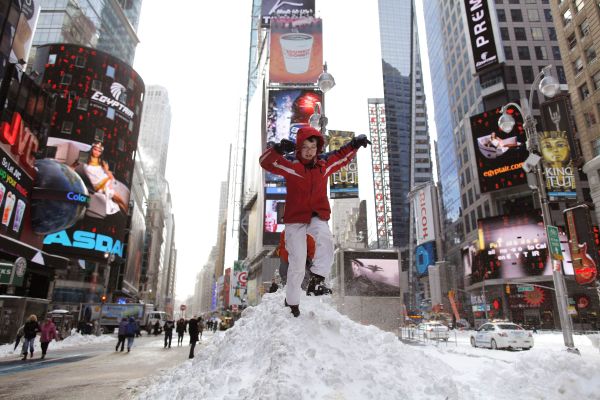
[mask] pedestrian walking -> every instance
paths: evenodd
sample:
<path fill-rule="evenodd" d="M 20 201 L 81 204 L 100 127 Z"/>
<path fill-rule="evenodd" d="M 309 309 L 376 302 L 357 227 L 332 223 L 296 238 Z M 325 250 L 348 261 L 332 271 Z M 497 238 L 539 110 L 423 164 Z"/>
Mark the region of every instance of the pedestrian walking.
<path fill-rule="evenodd" d="M 310 278 L 306 293 L 315 296 L 331 294 L 332 290 L 324 284 L 333 264 L 334 246 L 333 237 L 328 225 L 331 212 L 327 191 L 329 176 L 351 162 L 360 147 L 366 147 L 370 142 L 365 135 L 359 135 L 337 150 L 323 154 L 324 140 L 321 132 L 311 127 L 304 127 L 298 130 L 296 144 L 286 138 L 269 147 L 260 157 L 260 164 L 266 171 L 285 177 L 287 192 L 285 202 L 284 220 L 286 233 L 285 240 L 289 263 L 287 278 L 285 306 L 289 307 L 294 317 L 300 316 L 299 302 L 302 290 L 301 285 L 304 278 L 307 253 L 307 233 L 313 237 L 316 244 L 315 255 L 310 271 Z M 284 155 L 291 152 L 295 155 Z"/>
<path fill-rule="evenodd" d="M 192 359 L 194 358 L 194 351 L 196 344 L 196 343 L 199 339 L 198 334 L 199 336 L 199 326 L 198 321 L 195 316 L 189 320 L 188 325 L 188 329 L 190 337 L 190 349 L 189 358 Z"/>
<path fill-rule="evenodd" d="M 16 336 L 15 343 L 13 351 L 15 351 L 17 348 L 24 334 L 24 325 L 21 325 L 17 331 Z"/>
<path fill-rule="evenodd" d="M 118 342 L 116 346 L 115 351 L 119 351 L 119 345 L 121 348 L 120 352 L 123 352 L 125 343 L 127 330 L 128 322 L 127 318 L 125 317 L 124 316 L 119 324 L 118 331 Z"/>
<path fill-rule="evenodd" d="M 217 330 L 219 323 L 219 319 L 215 319 L 213 322 L 213 332 L 214 334 Z"/>
<path fill-rule="evenodd" d="M 58 340 L 58 333 L 55 325 L 50 316 L 47 316 L 42 324 L 41 329 L 40 341 L 41 345 L 42 352 L 41 359 L 44 359 L 50 342 L 54 339 L 54 340 Z"/>
<path fill-rule="evenodd" d="M 33 358 L 34 346 L 34 342 L 37 334 L 40 330 L 40 327 L 37 321 L 37 316 L 33 314 L 29 316 L 27 321 L 24 325 L 24 330 L 23 328 L 24 336 L 24 340 L 22 349 L 22 353 L 23 357 L 22 360 L 26 360 L 28 348 L 30 353 L 30 358 Z"/>
<path fill-rule="evenodd" d="M 198 324 L 199 336 L 201 339 L 203 331 L 205 327 L 204 321 L 202 317 L 199 317 L 198 320 Z"/>
<path fill-rule="evenodd" d="M 167 348 L 167 341 L 168 343 L 168 348 L 171 348 L 172 335 L 174 327 L 175 327 L 175 322 L 170 318 L 165 322 L 163 327 L 165 336 L 164 339 L 164 348 Z"/>
<path fill-rule="evenodd" d="M 186 326 L 186 322 L 184 318 L 180 318 L 177 322 L 176 329 L 177 334 L 178 332 L 178 346 L 180 346 L 183 344 L 183 340 L 184 334 L 187 331 Z"/>
<path fill-rule="evenodd" d="M 137 324 L 134 318 L 133 317 L 129 317 L 128 322 L 126 329 L 127 345 L 127 352 L 129 353 L 133 345 L 137 328 Z"/>

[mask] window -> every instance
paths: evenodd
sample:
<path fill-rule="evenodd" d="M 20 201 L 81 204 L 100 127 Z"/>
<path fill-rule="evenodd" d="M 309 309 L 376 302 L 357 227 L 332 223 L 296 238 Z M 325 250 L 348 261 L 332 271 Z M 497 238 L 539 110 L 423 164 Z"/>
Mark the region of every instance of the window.
<path fill-rule="evenodd" d="M 547 22 L 553 22 L 553 20 L 552 16 L 551 9 L 544 9 L 544 14 L 546 23 Z"/>
<path fill-rule="evenodd" d="M 584 119 L 587 127 L 589 128 L 596 124 L 596 122 L 597 122 L 594 114 L 593 111 L 589 111 L 591 112 L 584 112 Z"/>
<path fill-rule="evenodd" d="M 497 17 L 499 22 L 506 22 L 506 17 L 505 10 L 503 9 L 497 9 Z"/>
<path fill-rule="evenodd" d="M 594 90 L 599 90 L 600 88 L 600 71 L 597 71 L 592 77 L 592 79 L 594 83 Z"/>
<path fill-rule="evenodd" d="M 104 135 L 104 131 L 100 129 L 96 128 L 94 134 L 94 140 L 97 141 L 103 142 Z"/>
<path fill-rule="evenodd" d="M 522 13 L 520 9 L 511 9 L 510 12 L 512 21 L 515 22 L 522 22 L 523 20 L 523 18 Z"/>
<path fill-rule="evenodd" d="M 558 46 L 552 46 L 552 52 L 554 61 L 555 60 L 561 60 L 561 56 L 560 49 Z"/>
<path fill-rule="evenodd" d="M 520 100 L 520 94 L 518 90 L 508 90 L 507 93 L 508 101 L 511 102 L 519 102 Z"/>
<path fill-rule="evenodd" d="M 557 37 L 555 28 L 551 27 L 546 28 L 548 29 L 549 40 L 557 41 Z"/>
<path fill-rule="evenodd" d="M 504 51 L 505 57 L 507 60 L 511 60 L 513 59 L 512 48 L 509 46 L 504 46 Z"/>
<path fill-rule="evenodd" d="M 517 48 L 519 60 L 530 60 L 530 55 L 529 48 L 526 46 L 518 46 Z"/>
<path fill-rule="evenodd" d="M 514 28 L 515 40 L 523 41 L 527 40 L 525 28 L 520 27 L 516 27 Z"/>
<path fill-rule="evenodd" d="M 507 84 L 516 84 L 517 82 L 517 78 L 516 71 L 514 66 L 506 66 L 505 71 L 505 79 Z"/>
<path fill-rule="evenodd" d="M 109 65 L 106 70 L 106 76 L 110 77 L 114 79 L 115 77 L 115 69 L 114 67 Z"/>
<path fill-rule="evenodd" d="M 505 41 L 509 41 L 510 39 L 509 31 L 508 28 L 504 27 L 501 27 L 500 30 L 501 35 L 501 39 Z"/>
<path fill-rule="evenodd" d="M 580 89 L 578 89 L 581 100 L 584 100 L 588 98 L 590 94 L 587 84 L 588 83 L 585 83 L 578 88 Z"/>
<path fill-rule="evenodd" d="M 89 104 L 89 100 L 84 98 L 79 98 L 77 104 L 77 109 L 83 111 L 87 111 L 88 109 Z"/>
<path fill-rule="evenodd" d="M 558 79 L 560 84 L 566 84 L 567 82 L 566 75 L 564 71 L 564 67 L 562 66 L 557 66 L 555 67 Z"/>
<path fill-rule="evenodd" d="M 529 84 L 533 83 L 534 79 L 533 67 L 529 66 L 521 66 L 521 71 L 524 83 Z"/>
<path fill-rule="evenodd" d="M 589 46 L 591 47 L 587 48 L 585 52 L 586 58 L 587 63 L 590 64 L 596 61 L 597 56 L 596 51 L 594 46 Z"/>
<path fill-rule="evenodd" d="M 547 54 L 546 47 L 544 46 L 535 46 L 534 48 L 537 61 L 538 60 L 546 60 L 547 58 Z"/>
<path fill-rule="evenodd" d="M 106 118 L 111 119 L 109 120 L 114 120 L 115 116 L 115 109 L 111 107 L 108 107 L 106 113 Z"/>
<path fill-rule="evenodd" d="M 573 3 L 577 11 L 578 12 L 579 12 L 583 9 L 584 5 L 584 0 L 574 0 Z"/>
<path fill-rule="evenodd" d="M 591 142 L 592 147 L 593 151 L 593 156 L 595 156 L 600 155 L 600 138 L 598 138 Z M 600 170 L 599 173 L 600 175 Z"/>
<path fill-rule="evenodd" d="M 55 54 L 50 54 L 48 58 L 48 64 L 50 65 L 54 65 L 56 62 L 57 55 Z"/>
<path fill-rule="evenodd" d="M 102 91 L 102 82 L 98 80 L 93 80 L 92 82 L 91 89 L 95 91 Z"/>
<path fill-rule="evenodd" d="M 81 56 L 77 56 L 75 60 L 75 66 L 78 67 L 85 67 L 85 58 Z"/>
<path fill-rule="evenodd" d="M 61 81 L 60 84 L 63 85 L 70 85 L 72 80 L 72 75 L 70 74 L 65 74 L 61 77 Z"/>
<path fill-rule="evenodd" d="M 575 74 L 576 75 L 577 75 L 582 72 L 583 68 L 583 61 L 581 57 L 579 57 L 572 63 Z"/>
<path fill-rule="evenodd" d="M 532 39 L 535 40 L 544 40 L 543 36 L 543 32 L 541 27 L 532 27 L 531 30 Z"/>
<path fill-rule="evenodd" d="M 61 129 L 61 133 L 67 134 L 71 134 L 73 126 L 73 122 L 71 121 L 63 121 Z"/>
<path fill-rule="evenodd" d="M 572 20 L 572 14 L 569 8 L 567 8 L 563 14 L 562 17 L 564 26 L 568 25 Z"/>
<path fill-rule="evenodd" d="M 570 50 L 572 50 L 576 47 L 577 41 L 575 33 L 572 33 L 567 39 L 568 45 Z"/>
<path fill-rule="evenodd" d="M 580 24 L 579 28 L 582 38 L 588 36 L 590 31 L 589 23 L 588 19 L 586 19 Z"/>
<path fill-rule="evenodd" d="M 528 9 L 527 12 L 529 21 L 532 22 L 536 22 L 540 21 L 539 11 L 536 9 Z"/>

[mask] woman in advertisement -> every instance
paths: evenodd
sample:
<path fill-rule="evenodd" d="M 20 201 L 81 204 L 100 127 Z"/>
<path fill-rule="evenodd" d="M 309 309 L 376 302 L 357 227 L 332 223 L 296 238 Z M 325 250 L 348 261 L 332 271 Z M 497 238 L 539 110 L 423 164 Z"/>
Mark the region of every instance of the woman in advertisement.
<path fill-rule="evenodd" d="M 104 149 L 101 142 L 96 142 L 92 145 L 87 162 L 83 167 L 86 174 L 95 191 L 106 194 L 106 215 L 116 214 L 120 210 L 126 213 L 128 208 L 126 204 L 115 191 L 115 186 L 117 182 L 109 168 L 107 163 L 102 158 L 102 154 Z"/>

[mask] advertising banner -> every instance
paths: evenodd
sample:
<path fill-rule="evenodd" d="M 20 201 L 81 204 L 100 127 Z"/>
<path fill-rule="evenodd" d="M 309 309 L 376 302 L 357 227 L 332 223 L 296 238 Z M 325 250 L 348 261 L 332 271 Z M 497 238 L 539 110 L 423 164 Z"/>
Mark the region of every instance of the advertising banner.
<path fill-rule="evenodd" d="M 541 114 L 543 130 L 539 135 L 540 147 L 548 197 L 552 201 L 563 201 L 569 199 L 577 200 L 575 174 L 577 169 L 574 162 L 577 156 L 574 150 L 578 148 L 573 139 L 574 131 L 570 111 L 568 96 L 560 96 L 560 98 L 545 102 L 541 105 Z"/>
<path fill-rule="evenodd" d="M 434 185 L 427 185 L 416 192 L 413 199 L 413 205 L 415 217 L 415 223 L 417 234 L 416 238 L 417 242 L 417 245 L 430 241 L 435 240 L 435 223 L 432 190 Z"/>
<path fill-rule="evenodd" d="M 271 19 L 270 54 L 269 78 L 271 83 L 290 83 L 313 84 L 317 82 L 319 76 L 323 71 L 322 20 L 314 18 L 303 18 L 299 19 L 287 18 Z"/>
<path fill-rule="evenodd" d="M 263 232 L 263 245 L 277 245 L 279 242 L 280 233 L 285 229 L 284 221 L 283 220 L 285 208 L 285 197 L 280 195 L 265 195 L 265 200 Z"/>
<path fill-rule="evenodd" d="M 435 265 L 436 259 L 436 250 L 435 241 L 422 244 L 416 247 L 415 252 L 415 264 L 418 276 L 421 277 L 428 275 L 428 267 L 431 265 Z"/>
<path fill-rule="evenodd" d="M 38 47 L 35 68 L 40 74 L 40 80 L 46 83 L 51 91 L 62 94 L 57 99 L 55 113 L 49 130 L 46 153 L 48 157 L 72 168 L 82 179 L 91 195 L 85 218 L 71 228 L 45 236 L 43 248 L 55 253 L 88 258 L 105 259 L 105 252 L 123 258 L 123 244 L 130 203 L 129 198 L 145 88 L 142 79 L 129 65 L 108 54 L 92 49 L 74 45 L 59 44 Z"/>
<path fill-rule="evenodd" d="M 37 23 L 41 9 L 41 0 L 17 0 L 16 3 L 18 3 L 20 7 L 20 12 L 18 22 L 16 27 L 11 27 L 11 31 L 14 30 L 13 34 L 14 36 L 10 55 L 9 59 L 11 63 L 18 63 L 24 66 L 27 63 Z"/>
<path fill-rule="evenodd" d="M 349 198 L 358 198 L 358 178 L 357 159 L 355 156 L 349 164 L 330 176 L 330 198 L 334 199 Z M 328 143 L 329 147 L 329 151 L 333 151 L 337 150 L 350 141 L 354 136 L 354 132 L 344 131 L 329 130 L 329 138 Z"/>
<path fill-rule="evenodd" d="M 598 273 L 597 269 L 598 261 L 598 249 L 596 248 L 594 230 L 591 221 L 591 217 L 589 209 L 586 205 L 580 205 L 563 211 L 568 232 L 569 238 L 569 247 L 571 254 L 575 278 L 578 284 L 583 285 L 587 285 L 594 284 Z"/>
<path fill-rule="evenodd" d="M 262 27 L 268 27 L 272 18 L 301 18 L 313 16 L 315 11 L 315 0 L 296 0 L 292 1 L 274 0 L 263 0 L 261 5 Z"/>
<path fill-rule="evenodd" d="M 322 93 L 312 90 L 293 89 L 289 90 L 269 90 L 266 126 L 266 142 L 278 143 L 283 139 L 289 139 L 295 142 L 297 133 L 300 128 L 309 126 L 308 122 L 310 117 L 314 113 L 316 102 L 323 102 Z M 265 177 L 266 182 L 282 182 L 284 179 L 280 176 L 266 172 Z"/>
<path fill-rule="evenodd" d="M 382 99 L 369 99 L 368 109 L 369 117 L 369 125 L 370 139 L 372 143 L 371 148 L 374 193 L 375 199 L 375 214 L 378 246 L 384 248 L 393 247 L 393 236 L 392 213 L 388 148 L 388 139 L 386 125 L 385 105 Z"/>
<path fill-rule="evenodd" d="M 512 108 L 508 111 L 516 120 L 515 126 L 511 132 L 506 135 L 498 126 L 498 120 L 502 113 L 500 107 L 471 117 L 470 122 L 472 133 L 480 187 L 481 192 L 488 192 L 502 189 L 526 183 L 526 176 L 522 167 L 529 154 L 526 148 L 526 135 L 522 126 L 522 116 Z"/>
<path fill-rule="evenodd" d="M 512 279 L 539 276 L 552 276 L 552 260 L 548 249 L 546 233 L 541 217 L 534 214 L 525 214 L 523 215 L 506 215 L 478 220 L 479 247 L 476 253 L 472 254 L 469 248 L 463 250 L 463 260 L 470 260 L 470 275 L 471 285 L 484 279 Z M 565 233 L 559 235 L 564 258 L 563 262 L 564 274 L 573 275 L 573 267 Z M 465 274 L 468 275 L 468 269 L 465 264 Z"/>
<path fill-rule="evenodd" d="M 233 274 L 231 282 L 230 305 L 235 305 L 240 306 L 244 304 L 247 299 L 247 280 L 248 272 L 243 261 L 235 261 Z"/>
<path fill-rule="evenodd" d="M 345 295 L 350 296 L 396 297 L 400 297 L 400 263 L 398 259 L 398 254 L 394 252 L 370 251 L 344 251 Z"/>
<path fill-rule="evenodd" d="M 122 318 L 127 318 L 132 317 L 138 321 L 142 320 L 144 313 L 144 304 L 103 304 L 102 306 L 101 313 L 100 324 L 105 325 L 118 325 Z"/>
<path fill-rule="evenodd" d="M 462 8 L 464 19 L 468 28 L 468 37 L 470 44 L 468 47 L 471 57 L 471 68 L 474 73 L 478 73 L 490 67 L 498 64 L 502 59 L 502 52 L 498 47 L 498 42 L 495 37 L 494 29 L 497 25 L 497 21 L 491 21 L 495 14 L 494 5 L 489 3 L 488 0 L 462 0 Z"/>

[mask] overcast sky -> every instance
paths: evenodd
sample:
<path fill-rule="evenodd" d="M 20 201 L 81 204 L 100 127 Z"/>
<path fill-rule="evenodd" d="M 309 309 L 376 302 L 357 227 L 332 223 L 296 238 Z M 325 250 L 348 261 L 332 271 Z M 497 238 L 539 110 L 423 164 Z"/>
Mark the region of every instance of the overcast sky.
<path fill-rule="evenodd" d="M 158 0 L 144 0 L 138 34 L 141 42 L 138 46 L 134 66 L 147 85 L 158 84 L 168 88 L 173 117 L 168 152 L 167 177 L 171 188 L 176 229 L 175 237 L 178 254 L 177 265 L 177 298 L 183 300 L 193 293 L 196 274 L 206 262 L 212 246 L 216 244 L 218 206 L 220 183 L 227 179 L 229 145 L 238 130 L 240 100 L 245 96 L 247 74 L 251 0 L 209 1 L 178 0 L 175 7 Z M 328 93 L 326 100 L 329 129 L 346 130 L 368 134 L 367 98 L 383 97 L 378 27 L 377 0 L 360 2 L 360 7 L 349 7 L 346 0 L 316 0 L 317 16 L 323 18 L 324 58 L 338 85 Z M 370 159 L 367 151 L 359 152 L 360 199 L 372 198 Z M 420 40 L 423 45 L 425 39 L 422 34 Z"/>

